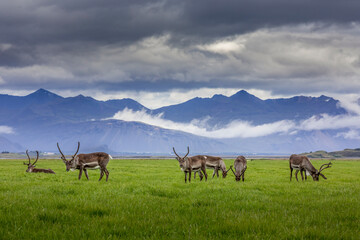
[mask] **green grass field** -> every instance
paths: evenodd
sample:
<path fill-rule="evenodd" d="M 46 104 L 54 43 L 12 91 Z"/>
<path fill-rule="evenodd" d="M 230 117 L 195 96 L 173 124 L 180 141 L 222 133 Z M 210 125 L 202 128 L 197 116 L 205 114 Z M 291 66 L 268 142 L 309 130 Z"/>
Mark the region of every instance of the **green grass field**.
<path fill-rule="evenodd" d="M 244 182 L 235 182 L 231 171 L 226 179 L 211 178 L 212 170 L 207 170 L 210 177 L 207 182 L 197 179 L 185 185 L 184 175 L 180 170 L 177 160 L 111 160 L 107 168 L 110 172 L 109 181 L 98 182 L 99 170 L 89 171 L 90 182 L 84 175 L 81 181 L 77 180 L 78 172 L 65 172 L 65 166 L 61 160 L 39 160 L 37 168 L 52 168 L 57 174 L 27 173 L 22 160 L 0 160 L 0 239 L 197 239 L 360 239 L 360 161 L 350 161 L 334 160 L 332 168 L 323 171 L 329 179 L 316 182 L 310 179 L 306 182 L 289 181 L 289 162 L 282 160 L 261 160 L 249 161 Z M 313 161 L 313 165 L 317 168 L 326 161 Z M 226 160 L 225 164 L 229 167 L 233 160 Z"/>

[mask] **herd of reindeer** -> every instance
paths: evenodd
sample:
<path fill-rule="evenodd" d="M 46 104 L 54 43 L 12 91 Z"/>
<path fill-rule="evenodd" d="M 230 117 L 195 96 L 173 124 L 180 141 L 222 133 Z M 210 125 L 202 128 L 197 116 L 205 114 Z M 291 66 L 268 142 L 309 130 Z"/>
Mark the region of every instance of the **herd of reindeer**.
<path fill-rule="evenodd" d="M 173 148 L 176 158 L 179 163 L 181 169 L 185 174 L 185 182 L 190 181 L 192 172 L 194 172 L 194 178 L 196 177 L 196 173 L 198 173 L 201 181 L 205 176 L 205 182 L 207 179 L 206 169 L 213 169 L 213 178 L 216 174 L 219 178 L 219 170 L 221 170 L 223 178 L 225 178 L 230 170 L 233 172 L 236 181 L 245 180 L 245 172 L 247 168 L 247 159 L 243 156 L 238 156 L 235 160 L 233 165 L 227 170 L 224 162 L 221 157 L 217 157 L 205 155 L 198 155 L 191 157 L 187 157 L 189 153 L 189 147 L 187 147 L 187 153 L 184 157 L 180 157 Z M 108 154 L 104 152 L 99 152 L 84 154 L 78 154 L 80 147 L 80 142 L 78 142 L 78 146 L 74 155 L 72 155 L 70 160 L 67 160 L 60 148 L 58 143 L 56 144 L 61 155 L 61 158 L 66 166 L 66 171 L 79 169 L 79 174 L 78 178 L 80 181 L 83 170 L 86 177 L 89 181 L 87 170 L 100 169 L 100 175 L 99 182 L 103 177 L 105 173 L 106 177 L 106 181 L 108 181 L 109 173 L 106 167 L 112 157 Z M 311 175 L 314 181 L 319 181 L 319 176 L 328 179 L 321 172 L 325 169 L 331 167 L 332 163 L 323 164 L 318 171 L 306 156 L 292 154 L 289 159 L 290 169 L 290 180 L 291 182 L 293 169 L 296 170 L 295 175 L 297 182 L 298 180 L 298 172 L 300 171 L 302 180 L 304 180 L 303 172 L 305 175 L 305 180 L 307 179 L 307 175 Z M 27 150 L 26 152 L 29 162 L 24 164 L 28 166 L 26 172 L 39 173 L 37 172 L 56 174 L 52 169 L 42 169 L 36 168 L 35 164 L 39 158 L 39 152 L 36 150 L 37 156 L 33 164 Z"/>

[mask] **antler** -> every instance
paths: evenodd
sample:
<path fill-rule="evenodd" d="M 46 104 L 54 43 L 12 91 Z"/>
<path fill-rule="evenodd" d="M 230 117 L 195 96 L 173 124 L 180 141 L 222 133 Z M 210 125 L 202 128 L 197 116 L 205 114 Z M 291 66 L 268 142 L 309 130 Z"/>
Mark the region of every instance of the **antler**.
<path fill-rule="evenodd" d="M 236 175 L 232 168 L 232 164 L 230 167 L 230 168 L 235 176 L 236 176 Z"/>
<path fill-rule="evenodd" d="M 174 147 L 173 146 L 173 150 L 177 157 L 181 158 L 176 152 Z M 182 158 L 185 158 L 189 153 L 189 147 L 187 147 L 187 154 Z"/>
<path fill-rule="evenodd" d="M 187 153 L 184 157 L 185 158 L 189 153 L 189 145 L 187 148 L 188 152 Z"/>
<path fill-rule="evenodd" d="M 59 151 L 65 160 L 65 157 L 61 150 L 60 149 L 58 142 L 57 145 Z"/>
<path fill-rule="evenodd" d="M 73 156 L 75 157 L 77 154 L 79 150 L 80 146 L 80 142 L 78 142 L 78 147 L 76 152 Z"/>
<path fill-rule="evenodd" d="M 174 147 L 173 146 L 173 150 L 176 156 L 180 158 L 180 157 L 176 152 Z"/>
<path fill-rule="evenodd" d="M 36 161 L 37 162 L 39 158 L 39 153 L 40 152 L 36 151 L 37 155 L 37 157 L 35 161 L 32 165 L 35 165 Z"/>
<path fill-rule="evenodd" d="M 325 169 L 331 167 L 332 163 L 330 162 L 326 164 L 324 164 L 322 165 L 319 170 L 319 173 Z M 327 165 L 326 166 L 326 167 L 323 166 Z"/>
<path fill-rule="evenodd" d="M 29 162 L 28 164 L 24 162 L 24 165 L 28 165 L 28 167 L 31 163 L 30 156 L 29 158 L 28 150 L 26 150 L 26 152 Z"/>

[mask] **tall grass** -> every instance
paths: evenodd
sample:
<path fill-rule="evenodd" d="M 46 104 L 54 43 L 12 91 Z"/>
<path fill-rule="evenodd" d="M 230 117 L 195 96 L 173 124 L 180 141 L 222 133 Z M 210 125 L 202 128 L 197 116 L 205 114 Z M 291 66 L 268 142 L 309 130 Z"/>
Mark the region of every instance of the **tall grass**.
<path fill-rule="evenodd" d="M 83 174 L 81 181 L 77 180 L 78 172 L 65 172 L 65 165 L 59 160 L 38 160 L 38 168 L 52 168 L 57 174 L 27 173 L 21 160 L 0 160 L 0 239 L 143 239 L 335 239 L 359 239 L 360 233 L 360 161 L 333 161 L 333 167 L 324 171 L 328 179 L 315 182 L 308 178 L 306 182 L 289 181 L 289 161 L 271 160 L 261 160 L 249 161 L 244 182 L 235 182 L 231 171 L 226 179 L 216 178 L 200 182 L 198 177 L 190 183 L 184 184 L 184 175 L 180 170 L 176 160 L 112 160 L 107 167 L 110 172 L 109 181 L 98 182 L 99 171 L 89 171 L 90 182 Z M 324 161 L 314 161 L 314 165 L 318 168 Z M 226 166 L 232 164 L 233 160 L 226 160 Z M 208 171 L 210 177 L 213 171 Z"/>

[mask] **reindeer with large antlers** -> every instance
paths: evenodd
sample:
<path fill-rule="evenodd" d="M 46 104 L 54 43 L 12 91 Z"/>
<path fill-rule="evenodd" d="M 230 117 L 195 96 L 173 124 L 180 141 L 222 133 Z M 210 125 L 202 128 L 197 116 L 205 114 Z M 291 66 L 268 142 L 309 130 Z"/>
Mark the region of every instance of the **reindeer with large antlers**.
<path fill-rule="evenodd" d="M 29 154 L 28 155 L 28 150 L 26 150 L 26 152 L 29 162 L 27 163 L 24 162 L 24 165 L 27 165 L 28 167 L 26 171 L 26 172 L 39 173 L 39 172 L 46 173 L 55 174 L 55 172 L 53 170 L 49 169 L 44 169 L 34 168 L 37 166 L 35 165 L 39 158 L 39 153 L 40 152 L 36 151 L 37 155 L 37 157 L 34 163 L 31 164 L 31 160 Z"/>
<path fill-rule="evenodd" d="M 187 153 L 184 157 L 180 157 L 176 152 L 174 147 L 173 146 L 173 150 L 179 163 L 181 169 L 185 174 L 185 184 L 187 181 L 187 175 L 189 172 L 189 177 L 188 179 L 190 183 L 191 181 L 191 173 L 194 172 L 198 172 L 202 171 L 203 172 L 205 176 L 205 180 L 207 180 L 206 165 L 206 161 L 204 157 L 202 156 L 186 157 L 189 153 L 189 147 L 187 147 Z M 200 176 L 200 180 L 202 180 L 202 173 Z"/>
<path fill-rule="evenodd" d="M 108 163 L 112 158 L 109 154 L 102 152 L 98 152 L 86 154 L 77 154 L 79 150 L 80 146 L 80 142 L 78 142 L 78 147 L 74 155 L 72 155 L 71 160 L 68 161 L 65 156 L 60 149 L 58 142 L 57 145 L 58 149 L 62 156 L 61 157 L 66 166 L 66 171 L 78 169 L 80 170 L 78 179 L 80 180 L 81 178 L 83 170 L 85 173 L 86 178 L 89 180 L 87 169 L 100 169 L 100 176 L 99 181 L 101 180 L 105 172 L 106 176 L 106 181 L 108 181 L 109 172 L 106 167 Z"/>
<path fill-rule="evenodd" d="M 311 163 L 309 159 L 305 156 L 303 156 L 295 154 L 291 155 L 289 159 L 290 167 L 290 182 L 292 178 L 292 172 L 294 168 L 296 170 L 295 175 L 297 182 L 298 180 L 297 175 L 300 170 L 302 180 L 304 180 L 303 176 L 303 172 L 308 172 L 312 177 L 314 181 L 319 181 L 319 176 L 321 176 L 325 179 L 327 179 L 321 172 L 326 169 L 331 167 L 332 163 L 330 162 L 321 166 L 319 170 L 315 169 L 315 168 Z"/>
<path fill-rule="evenodd" d="M 247 168 L 247 161 L 245 157 L 243 156 L 238 156 L 234 162 L 235 173 L 234 171 L 231 164 L 230 168 L 235 176 L 235 180 L 239 182 L 242 176 L 242 181 L 244 181 L 244 174 Z"/>

